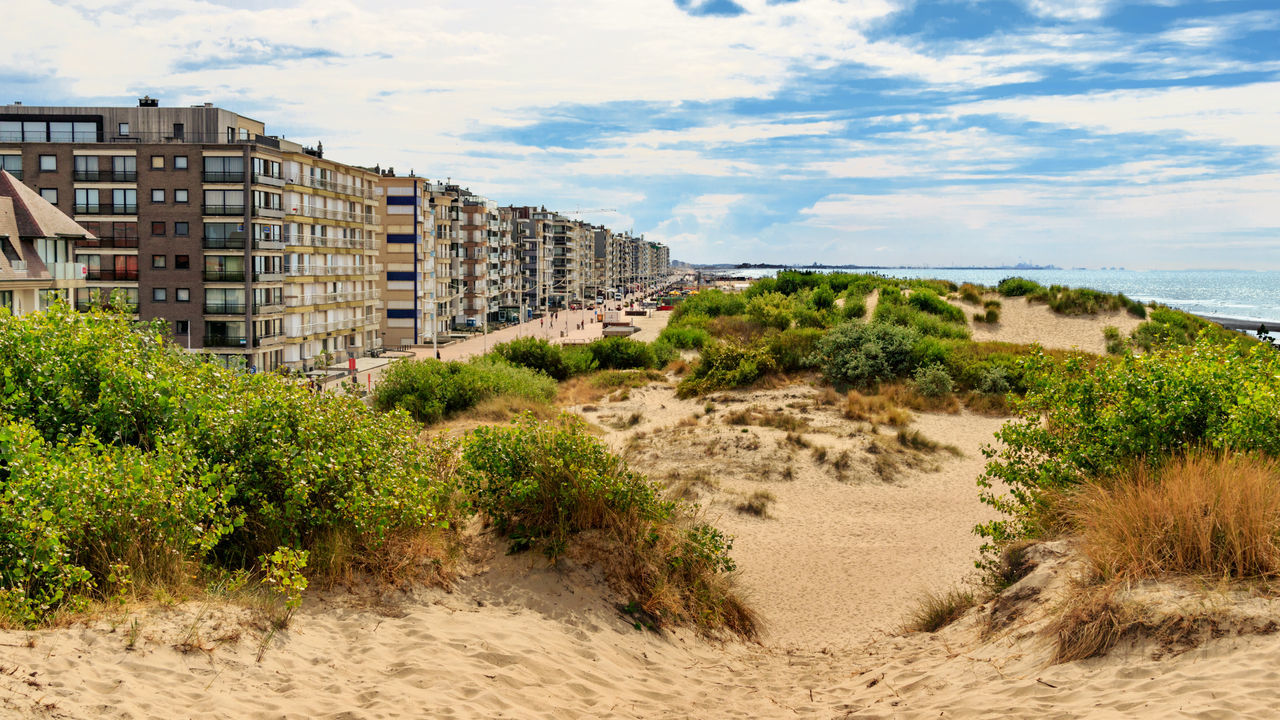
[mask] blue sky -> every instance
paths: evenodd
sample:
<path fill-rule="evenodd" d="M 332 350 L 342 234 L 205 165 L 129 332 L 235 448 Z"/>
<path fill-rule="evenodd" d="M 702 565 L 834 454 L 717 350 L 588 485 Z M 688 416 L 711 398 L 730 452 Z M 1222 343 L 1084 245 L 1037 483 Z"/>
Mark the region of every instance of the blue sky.
<path fill-rule="evenodd" d="M 1028 262 L 1091 267 L 1280 269 L 1280 4 L 1273 0 L 579 0 L 404 2 L 256 0 L 27 0 L 10 8 L 0 33 L 0 99 L 35 104 L 131 104 L 144 92 L 174 105 L 209 101 L 267 122 L 269 132 L 323 145 L 335 159 L 459 181 L 503 203 L 542 204 L 562 210 L 612 208 L 585 218 L 669 243 L 674 258 L 692 261 L 893 264 L 995 264 Z"/>

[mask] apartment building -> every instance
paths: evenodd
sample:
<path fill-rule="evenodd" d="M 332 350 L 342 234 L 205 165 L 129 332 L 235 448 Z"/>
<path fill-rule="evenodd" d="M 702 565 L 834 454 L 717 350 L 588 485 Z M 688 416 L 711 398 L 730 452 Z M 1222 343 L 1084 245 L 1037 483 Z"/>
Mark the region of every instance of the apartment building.
<path fill-rule="evenodd" d="M 385 269 L 384 313 L 382 332 L 388 344 L 403 345 L 437 342 L 449 332 L 450 315 L 437 316 L 438 277 L 436 228 L 437 222 L 429 181 L 423 178 L 383 174 L 380 181 L 383 206 L 385 241 L 382 245 L 380 259 Z M 444 287 L 446 291 L 449 265 L 446 258 L 442 267 L 446 272 Z"/>
<path fill-rule="evenodd" d="M 513 230 L 513 240 L 520 255 L 520 291 L 522 295 L 521 303 L 525 311 L 525 316 L 548 312 L 552 281 L 552 267 L 551 244 L 548 237 L 549 229 L 555 215 L 544 208 L 528 206 L 512 206 L 502 209 L 510 216 Z"/>
<path fill-rule="evenodd" d="M 376 174 L 323 159 L 323 152 L 266 135 L 263 123 L 214 106 L 162 107 L 152 98 L 142 98 L 137 107 L 76 107 L 0 106 L 0 164 L 90 232 L 90 236 L 76 242 L 75 259 L 86 266 L 85 287 L 75 289 L 75 303 L 81 308 L 119 298 L 142 319 L 162 318 L 170 323 L 176 342 L 259 371 L 286 365 L 301 368 L 365 349 L 376 341 L 376 247 L 378 216 L 372 212 Z"/>
<path fill-rule="evenodd" d="M 312 149 L 281 139 L 283 179 L 284 263 L 284 360 L 290 367 L 307 368 L 355 357 L 381 345 L 383 265 L 378 262 L 381 229 L 380 200 L 377 195 L 379 174 L 371 170 L 324 158 L 322 145 Z"/>
<path fill-rule="evenodd" d="M 452 268 L 451 280 L 456 282 L 459 298 L 453 324 L 455 328 L 471 328 L 515 322 L 521 317 L 521 257 L 514 239 L 514 214 L 500 210 L 496 202 L 450 183 L 432 185 L 432 199 L 438 210 L 443 208 L 446 221 L 436 226 L 449 234 L 451 259 L 457 258 L 456 269 Z"/>
<path fill-rule="evenodd" d="M 74 261 L 74 241 L 93 239 L 91 234 L 7 171 L 0 171 L 0 299 L 0 306 L 16 316 L 45 309 L 58 298 L 70 302 L 75 291 L 85 285 L 86 266 Z"/>

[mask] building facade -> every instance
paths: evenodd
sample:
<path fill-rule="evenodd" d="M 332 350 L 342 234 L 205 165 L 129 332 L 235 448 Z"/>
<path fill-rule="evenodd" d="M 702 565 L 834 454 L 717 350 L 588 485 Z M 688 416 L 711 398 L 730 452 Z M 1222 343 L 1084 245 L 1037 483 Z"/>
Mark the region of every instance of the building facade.
<path fill-rule="evenodd" d="M 91 234 L 7 171 L 0 171 L 0 306 L 16 316 L 43 310 L 59 299 L 70 303 L 77 289 L 84 287 L 87 267 L 74 259 L 74 242 L 93 239 Z"/>

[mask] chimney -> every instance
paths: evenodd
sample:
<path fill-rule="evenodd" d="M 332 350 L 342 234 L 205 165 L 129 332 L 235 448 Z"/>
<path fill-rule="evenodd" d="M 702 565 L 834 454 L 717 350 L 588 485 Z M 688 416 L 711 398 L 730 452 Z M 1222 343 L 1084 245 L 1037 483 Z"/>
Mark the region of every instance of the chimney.
<path fill-rule="evenodd" d="M 150 98 L 149 95 L 145 95 L 138 100 L 138 107 L 143 108 L 151 108 L 158 107 L 158 99 Z"/>

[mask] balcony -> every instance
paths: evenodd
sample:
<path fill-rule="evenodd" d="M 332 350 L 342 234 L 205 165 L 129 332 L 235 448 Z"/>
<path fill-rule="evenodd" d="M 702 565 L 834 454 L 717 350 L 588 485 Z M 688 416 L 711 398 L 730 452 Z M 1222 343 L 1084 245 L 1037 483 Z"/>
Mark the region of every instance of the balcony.
<path fill-rule="evenodd" d="M 253 273 L 253 282 L 270 283 L 276 283 L 283 282 L 284 276 L 280 271 L 270 271 L 256 272 Z"/>
<path fill-rule="evenodd" d="M 245 205 L 207 204 L 203 204 L 203 215 L 208 216 L 243 216 L 245 212 Z"/>
<path fill-rule="evenodd" d="M 363 265 L 306 265 L 298 266 L 286 265 L 284 270 L 285 274 L 291 277 L 326 276 L 356 276 L 379 275 L 383 269 L 383 264 L 365 264 Z"/>
<path fill-rule="evenodd" d="M 283 210 L 279 208 L 275 208 L 258 206 L 253 206 L 253 216 L 276 219 L 282 219 L 285 214 Z"/>
<path fill-rule="evenodd" d="M 207 183 L 235 183 L 242 184 L 245 180 L 247 174 L 243 171 L 202 171 L 202 182 Z"/>
<path fill-rule="evenodd" d="M 293 296 L 286 296 L 285 301 L 286 307 L 296 307 L 345 302 L 358 302 L 378 300 L 380 295 L 378 290 L 359 291 L 342 292 Z"/>
<path fill-rule="evenodd" d="M 202 240 L 202 248 L 209 250 L 244 250 L 246 246 L 246 240 L 243 238 L 216 238 L 204 237 Z"/>
<path fill-rule="evenodd" d="M 299 178 L 289 178 L 288 183 L 296 185 L 300 184 L 307 187 L 369 199 L 374 198 L 373 189 L 366 186 L 362 186 L 303 175 Z"/>
<path fill-rule="evenodd" d="M 78 182 L 123 183 L 135 183 L 137 179 L 137 171 L 96 170 L 74 170 L 73 175 L 73 181 Z"/>
<path fill-rule="evenodd" d="M 372 239 L 339 238 L 299 233 L 297 234 L 285 234 L 284 239 L 284 244 L 290 246 L 316 247 L 327 248 L 343 248 L 373 250 L 377 249 L 376 241 Z"/>
<path fill-rule="evenodd" d="M 123 270 L 92 268 L 88 268 L 84 278 L 89 281 L 131 281 L 136 282 L 138 279 L 138 272 L 136 269 L 130 270 Z"/>
<path fill-rule="evenodd" d="M 254 239 L 253 244 L 254 249 L 260 250 L 277 251 L 283 251 L 286 246 L 284 241 L 280 240 Z"/>
<path fill-rule="evenodd" d="M 203 345 L 205 348 L 214 347 L 245 347 L 247 339 L 244 335 L 237 335 L 222 333 L 206 333 L 203 339 Z"/>
<path fill-rule="evenodd" d="M 246 276 L 244 270 L 206 269 L 201 273 L 205 282 L 244 282 Z"/>
<path fill-rule="evenodd" d="M 75 204 L 73 212 L 79 215 L 137 215 L 137 207 L 136 203 L 130 204 Z"/>
<path fill-rule="evenodd" d="M 109 300 L 91 299 L 89 300 L 77 299 L 75 303 L 76 309 L 81 312 L 86 312 L 94 310 L 113 310 L 119 306 L 125 313 L 138 314 L 138 302 L 122 301 L 120 305 L 113 304 Z"/>
<path fill-rule="evenodd" d="M 264 174 L 263 173 L 252 173 L 252 183 L 277 187 L 283 187 L 285 183 L 284 179 L 279 176 Z"/>
<path fill-rule="evenodd" d="M 247 305 L 243 302 L 210 302 L 206 301 L 203 307 L 204 314 L 221 315 L 244 315 Z"/>
<path fill-rule="evenodd" d="M 283 332 L 275 332 L 257 335 L 254 340 L 254 347 L 277 344 L 282 341 L 285 336 Z"/>
<path fill-rule="evenodd" d="M 138 247 L 138 237 L 134 236 L 119 236 L 115 237 L 101 237 L 93 239 L 79 239 L 75 241 L 75 248 L 95 248 L 118 249 L 134 249 Z"/>
<path fill-rule="evenodd" d="M 261 302 L 254 301 L 253 306 L 253 312 L 256 314 L 273 314 L 283 312 L 285 306 L 283 298 Z"/>
<path fill-rule="evenodd" d="M 380 216 L 373 214 L 303 205 L 298 207 L 294 207 L 289 210 L 290 214 L 299 215 L 316 219 L 325 219 L 356 223 L 375 224 L 380 223 Z"/>

